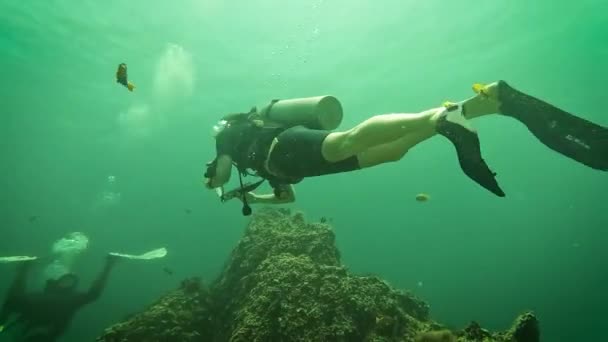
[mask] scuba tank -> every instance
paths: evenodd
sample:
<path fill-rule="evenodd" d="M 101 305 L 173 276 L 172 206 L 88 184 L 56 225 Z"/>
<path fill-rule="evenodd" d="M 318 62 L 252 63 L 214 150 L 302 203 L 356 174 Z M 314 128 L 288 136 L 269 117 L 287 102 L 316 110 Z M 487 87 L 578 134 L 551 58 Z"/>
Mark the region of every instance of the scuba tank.
<path fill-rule="evenodd" d="M 339 101 L 333 96 L 326 95 L 313 97 L 282 100 L 272 100 L 270 104 L 262 108 L 259 114 L 265 120 L 287 127 L 291 127 L 301 125 L 311 129 L 326 130 L 335 130 L 340 124 L 343 117 L 342 107 Z"/>

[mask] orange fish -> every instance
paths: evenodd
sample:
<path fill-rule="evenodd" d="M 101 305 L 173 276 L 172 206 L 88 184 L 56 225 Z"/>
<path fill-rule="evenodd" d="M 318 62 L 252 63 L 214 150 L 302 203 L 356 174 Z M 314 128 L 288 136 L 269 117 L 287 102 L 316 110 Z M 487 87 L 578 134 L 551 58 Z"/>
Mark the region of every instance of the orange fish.
<path fill-rule="evenodd" d="M 126 63 L 120 63 L 116 72 L 116 81 L 121 84 L 125 86 L 130 91 L 134 91 L 132 90 L 136 87 L 133 83 L 129 82 L 127 76 L 127 67 Z"/>

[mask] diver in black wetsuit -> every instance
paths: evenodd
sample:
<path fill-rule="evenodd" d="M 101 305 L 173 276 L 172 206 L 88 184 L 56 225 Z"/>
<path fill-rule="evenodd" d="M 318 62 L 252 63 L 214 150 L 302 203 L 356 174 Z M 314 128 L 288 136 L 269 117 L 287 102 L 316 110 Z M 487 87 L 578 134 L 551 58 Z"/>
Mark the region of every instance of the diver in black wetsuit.
<path fill-rule="evenodd" d="M 43 292 L 26 293 L 26 280 L 28 272 L 33 262 L 27 261 L 19 264 L 16 276 L 10 288 L 0 313 L 0 326 L 4 331 L 21 326 L 18 341 L 31 342 L 52 342 L 57 340 L 66 330 L 77 311 L 87 304 L 91 303 L 98 299 L 106 284 L 110 271 L 118 258 L 111 256 L 107 256 L 104 268 L 87 292 L 78 292 L 76 288 L 78 283 L 78 277 L 73 274 L 66 274 L 56 280 L 48 280 Z M 16 319 L 11 322 L 7 322 L 11 315 L 16 313 Z"/>
<path fill-rule="evenodd" d="M 257 183 L 240 191 L 232 191 L 228 197 L 223 196 L 222 201 L 237 197 L 244 202 L 244 214 L 250 213 L 250 209 L 246 210 L 247 203 L 286 203 L 296 200 L 292 185 L 305 178 L 343 172 L 349 172 L 399 160 L 414 146 L 438 134 L 448 139 L 455 147 L 461 168 L 468 177 L 497 196 L 504 197 L 504 193 L 482 156 L 479 138 L 469 119 L 494 114 L 513 118 L 524 124 L 543 144 L 561 154 L 593 169 L 608 171 L 608 128 L 576 116 L 539 99 L 526 94 L 512 87 L 503 80 L 486 85 L 476 84 L 472 88 L 478 95 L 457 103 L 446 102 L 443 106 L 418 113 L 401 113 L 376 115 L 345 131 L 337 132 L 321 129 L 313 129 L 298 121 L 306 110 L 316 117 L 319 110 L 307 110 L 311 106 L 292 109 L 295 120 L 283 126 L 274 127 L 265 123 L 265 118 L 253 109 L 248 113 L 225 117 L 216 127 L 216 158 L 208 166 L 205 176 L 205 185 L 211 189 L 221 188 L 229 179 L 232 166 L 236 165 L 240 174 L 247 174 L 246 170 L 251 169 L 259 176 L 269 180 L 275 191 L 268 195 L 258 195 L 252 192 Z"/>

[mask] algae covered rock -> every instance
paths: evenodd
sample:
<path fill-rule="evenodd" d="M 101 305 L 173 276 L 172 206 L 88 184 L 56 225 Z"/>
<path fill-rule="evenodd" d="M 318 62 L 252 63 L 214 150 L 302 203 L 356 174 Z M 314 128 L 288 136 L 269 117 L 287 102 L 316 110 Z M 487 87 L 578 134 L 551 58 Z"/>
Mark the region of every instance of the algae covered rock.
<path fill-rule="evenodd" d="M 113 342 L 136 341 L 142 342 L 153 341 L 180 341 L 187 342 L 208 340 L 208 336 L 204 336 L 205 331 L 210 331 L 209 327 L 208 294 L 198 278 L 184 280 L 179 289 L 167 294 L 141 313 L 134 315 L 125 321 L 108 328 L 102 334 L 96 341 Z"/>
<path fill-rule="evenodd" d="M 495 341 L 516 342 L 536 342 L 540 341 L 540 334 L 539 323 L 535 315 L 531 312 L 526 312 L 517 317 L 511 328 L 507 331 L 502 333 L 494 334 Z"/>
<path fill-rule="evenodd" d="M 537 319 L 534 314 L 530 312 L 526 312 L 517 317 L 512 327 L 508 330 L 504 332 L 492 332 L 483 328 L 475 321 L 472 322 L 462 330 L 458 331 L 440 330 L 421 332 L 416 337 L 416 342 L 540 342 L 540 333 Z"/>
<path fill-rule="evenodd" d="M 250 223 L 243 238 L 233 252 L 227 267 L 214 288 L 220 323 L 215 330 L 219 340 L 234 341 L 330 341 L 335 340 L 354 341 L 378 337 L 392 338 L 407 335 L 417 324 L 417 320 L 428 320 L 428 306 L 422 301 L 408 294 L 397 291 L 378 278 L 352 276 L 341 266 L 333 232 L 327 223 L 306 223 L 301 213 L 293 215 L 288 211 L 267 209 L 259 212 Z"/>
<path fill-rule="evenodd" d="M 382 337 L 390 339 L 406 335 L 411 331 L 417 330 L 419 324 L 414 315 L 421 319 L 427 319 L 428 313 L 426 305 L 390 288 L 386 283 L 376 278 L 362 278 L 349 276 L 344 268 L 330 265 L 320 265 L 313 263 L 309 256 L 303 255 L 280 254 L 269 258 L 258 267 L 255 273 L 255 285 L 245 298 L 236 298 L 241 309 L 229 320 L 232 324 L 226 332 L 227 341 L 351 341 L 378 340 Z"/>
<path fill-rule="evenodd" d="M 229 342 L 318 341 L 374 341 L 378 342 L 401 341 L 405 342 L 428 341 L 539 342 L 538 323 L 530 312 L 519 317 L 511 330 L 500 333 L 491 333 L 474 322 L 461 331 L 450 331 L 440 324 L 430 319 L 429 307 L 425 302 L 409 293 L 395 289 L 379 278 L 353 275 L 340 263 L 340 255 L 335 245 L 335 236 L 328 222 L 310 223 L 305 221 L 303 215 L 280 209 L 263 209 L 256 212 L 220 274 L 207 291 L 192 281 L 184 283 L 181 288 L 165 296 L 141 314 L 107 329 L 98 340 L 108 342 L 117 341 L 225 341 Z"/>

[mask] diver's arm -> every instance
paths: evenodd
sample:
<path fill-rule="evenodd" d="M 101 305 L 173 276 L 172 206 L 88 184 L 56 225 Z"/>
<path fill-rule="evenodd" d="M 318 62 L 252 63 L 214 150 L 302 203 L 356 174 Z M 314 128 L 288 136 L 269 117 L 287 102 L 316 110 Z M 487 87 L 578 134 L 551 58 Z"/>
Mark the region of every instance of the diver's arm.
<path fill-rule="evenodd" d="M 29 270 L 33 262 L 31 261 L 24 261 L 17 266 L 16 275 L 11 286 L 9 290 L 9 296 L 17 296 L 25 294 L 27 275 Z"/>
<path fill-rule="evenodd" d="M 268 194 L 259 195 L 252 192 L 247 193 L 247 197 L 248 203 L 253 204 L 282 204 L 295 202 L 295 190 L 292 184 L 276 189 L 274 193 Z"/>
<path fill-rule="evenodd" d="M 229 181 L 231 175 L 232 163 L 232 158 L 228 155 L 220 155 L 217 159 L 216 169 L 215 171 L 215 175 L 211 178 L 206 179 L 206 184 L 208 188 L 213 189 L 217 188 L 223 185 Z"/>
<path fill-rule="evenodd" d="M 5 324 L 13 309 L 18 303 L 21 299 L 25 293 L 26 287 L 27 274 L 33 261 L 26 261 L 21 263 L 17 267 L 16 274 L 14 279 L 10 287 L 5 300 L 0 311 L 0 325 Z"/>
<path fill-rule="evenodd" d="M 3 329 L 4 331 L 4 326 L 6 323 L 12 311 L 9 305 L 5 302 L 1 310 L 0 311 L 0 333 Z"/>
<path fill-rule="evenodd" d="M 82 305 L 90 303 L 98 299 L 106 285 L 111 270 L 115 263 L 118 258 L 108 255 L 106 258 L 106 262 L 102 271 L 95 280 L 87 292 L 83 296 L 80 304 Z"/>

